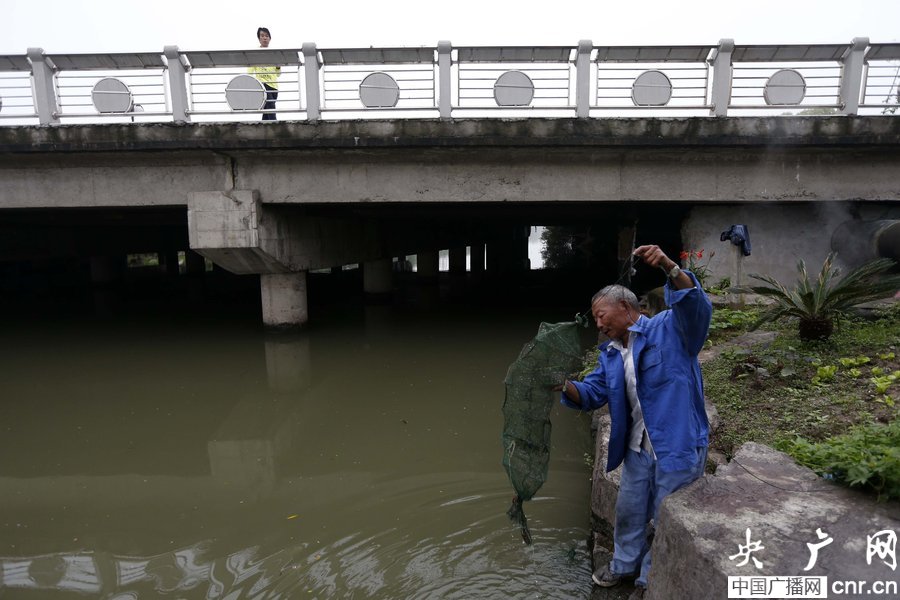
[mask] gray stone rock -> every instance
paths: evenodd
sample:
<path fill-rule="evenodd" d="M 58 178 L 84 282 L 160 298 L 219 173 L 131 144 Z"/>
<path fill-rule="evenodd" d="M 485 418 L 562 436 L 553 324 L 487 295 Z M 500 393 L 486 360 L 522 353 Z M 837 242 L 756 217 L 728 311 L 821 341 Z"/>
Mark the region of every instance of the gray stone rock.
<path fill-rule="evenodd" d="M 877 503 L 871 496 L 825 481 L 806 468 L 799 466 L 788 456 L 761 444 L 747 443 L 741 446 L 729 464 L 668 497 L 661 506 L 653 548 L 653 559 L 646 600 L 692 600 L 704 598 L 727 598 L 729 576 L 827 576 L 828 584 L 847 581 L 897 581 L 899 573 L 893 570 L 878 555 L 867 554 L 869 537 L 885 530 L 900 534 L 900 502 Z M 812 557 L 808 544 L 819 544 L 818 528 L 834 541 L 818 550 L 816 564 L 808 571 L 804 570 Z M 760 542 L 761 548 L 749 554 L 763 565 L 758 569 L 751 558 L 741 566 L 747 552 L 733 559 L 747 543 L 748 528 L 751 542 Z M 876 598 L 863 590 L 859 595 L 847 594 L 841 598 Z"/>
<path fill-rule="evenodd" d="M 762 344 L 770 344 L 776 337 L 778 332 L 770 331 L 761 331 L 757 330 L 746 333 L 733 339 L 706 349 L 701 351 L 698 357 L 699 362 L 702 364 L 716 358 L 724 352 L 733 350 L 739 348 L 743 348 L 747 349 L 755 345 Z"/>

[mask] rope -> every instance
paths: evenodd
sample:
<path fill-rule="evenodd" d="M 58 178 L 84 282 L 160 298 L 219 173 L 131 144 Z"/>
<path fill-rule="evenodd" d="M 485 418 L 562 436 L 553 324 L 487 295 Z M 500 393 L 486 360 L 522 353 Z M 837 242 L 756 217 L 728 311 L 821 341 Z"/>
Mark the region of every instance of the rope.
<path fill-rule="evenodd" d="M 732 458 L 729 464 L 733 463 L 736 464 L 752 477 L 769 486 L 779 490 L 791 493 L 821 493 L 831 491 L 830 489 L 806 490 L 798 490 L 782 487 L 763 479 L 754 473 L 736 459 Z"/>

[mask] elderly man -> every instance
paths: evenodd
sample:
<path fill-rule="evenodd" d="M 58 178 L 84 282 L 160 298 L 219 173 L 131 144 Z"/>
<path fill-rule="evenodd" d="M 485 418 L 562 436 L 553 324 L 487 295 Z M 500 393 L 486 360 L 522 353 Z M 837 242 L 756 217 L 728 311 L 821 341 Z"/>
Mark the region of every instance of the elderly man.
<path fill-rule="evenodd" d="M 623 579 L 636 577 L 633 599 L 643 597 L 651 561 L 647 533 L 664 497 L 702 476 L 706 461 L 709 426 L 704 406 L 703 385 L 697 357 L 707 336 L 712 312 L 711 303 L 693 274 L 682 270 L 655 245 L 637 247 L 633 254 L 649 265 L 662 268 L 667 274 L 665 290 L 666 304 L 672 308 L 649 318 L 641 314 L 637 298 L 629 289 L 618 285 L 605 286 L 592 298 L 592 312 L 597 328 L 611 339 L 601 345 L 597 368 L 581 382 L 564 381 L 561 402 L 572 408 L 588 411 L 608 404 L 611 418 L 607 471 L 611 471 L 624 462 L 616 508 L 613 557 L 610 564 L 593 575 L 594 582 L 601 587 L 613 587 Z"/>

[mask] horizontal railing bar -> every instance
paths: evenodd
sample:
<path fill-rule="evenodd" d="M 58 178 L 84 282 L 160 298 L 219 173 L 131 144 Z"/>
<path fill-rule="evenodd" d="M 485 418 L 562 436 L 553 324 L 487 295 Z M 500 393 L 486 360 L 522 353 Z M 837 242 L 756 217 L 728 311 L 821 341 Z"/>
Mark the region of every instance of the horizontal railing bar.
<path fill-rule="evenodd" d="M 598 67 L 598 71 L 638 71 L 643 72 L 656 70 L 665 72 L 668 71 L 708 71 L 709 67 L 702 66 L 700 63 L 693 67 L 685 66 L 675 67 L 677 66 L 664 66 L 654 67 L 641 64 L 641 66 L 636 66 L 639 63 L 635 63 L 634 66 L 629 65 L 602 67 Z"/>
<path fill-rule="evenodd" d="M 673 106 L 666 105 L 664 106 L 651 106 L 647 105 L 633 106 L 629 106 L 625 105 L 621 106 L 611 106 L 591 105 L 590 109 L 605 110 L 689 110 L 709 110 L 711 105 L 707 104 L 702 105 L 695 105 Z"/>

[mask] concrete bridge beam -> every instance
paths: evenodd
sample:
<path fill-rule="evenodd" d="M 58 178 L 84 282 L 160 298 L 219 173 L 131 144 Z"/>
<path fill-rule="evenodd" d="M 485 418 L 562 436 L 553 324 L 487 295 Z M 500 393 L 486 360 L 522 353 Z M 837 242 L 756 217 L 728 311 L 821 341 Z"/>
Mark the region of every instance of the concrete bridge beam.
<path fill-rule="evenodd" d="M 267 326 L 278 327 L 304 324 L 308 319 L 306 274 L 308 270 L 361 261 L 378 254 L 378 231 L 361 222 L 309 217 L 285 207 L 269 209 L 260 202 L 258 192 L 254 190 L 194 192 L 188 194 L 188 218 L 189 240 L 192 250 L 208 258 L 221 267 L 235 274 L 260 274 L 263 320 Z M 366 286 L 376 293 L 390 291 L 391 261 L 387 259 L 366 266 Z"/>

